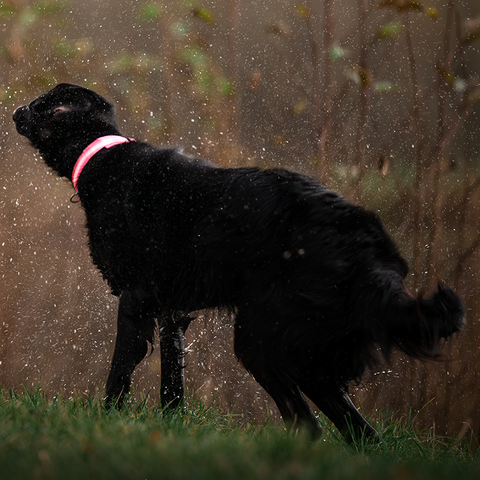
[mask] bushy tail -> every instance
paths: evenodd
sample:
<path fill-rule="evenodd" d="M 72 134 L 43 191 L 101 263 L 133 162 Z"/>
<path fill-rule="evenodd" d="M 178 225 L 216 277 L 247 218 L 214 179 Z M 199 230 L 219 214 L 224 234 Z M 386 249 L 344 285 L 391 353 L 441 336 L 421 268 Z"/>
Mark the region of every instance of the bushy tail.
<path fill-rule="evenodd" d="M 464 309 L 460 298 L 451 288 L 439 283 L 437 291 L 429 297 L 424 297 L 421 293 L 415 298 L 404 290 L 393 292 L 383 316 L 383 337 L 380 342 L 383 352 L 388 357 L 392 347 L 396 347 L 412 357 L 423 360 L 428 359 L 439 359 L 439 345 L 440 339 L 445 339 L 460 330 L 465 321 Z"/>

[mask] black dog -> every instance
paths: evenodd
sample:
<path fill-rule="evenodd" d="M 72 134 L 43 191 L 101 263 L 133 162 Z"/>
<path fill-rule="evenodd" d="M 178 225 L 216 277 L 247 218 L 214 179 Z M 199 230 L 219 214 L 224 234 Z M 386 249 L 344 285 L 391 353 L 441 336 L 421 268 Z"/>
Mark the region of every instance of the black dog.
<path fill-rule="evenodd" d="M 81 153 L 100 137 L 120 134 L 112 104 L 91 90 L 63 83 L 13 114 L 18 132 L 28 138 L 51 168 L 74 183 L 85 211 L 92 257 L 116 296 L 120 296 L 117 339 L 106 391 L 108 403 L 121 400 L 129 390 L 131 373 L 146 354 L 159 322 L 162 360 L 162 402 L 175 408 L 183 394 L 183 335 L 190 321 L 189 312 L 207 308 L 226 308 L 235 314 L 235 354 L 275 401 L 287 425 L 304 425 L 319 433 L 320 426 L 302 394 L 308 396 L 348 438 L 350 425 L 354 434 L 377 435 L 374 429 L 365 421 L 348 397 L 348 382 L 361 377 L 367 367 L 374 367 L 379 361 L 378 350 L 387 358 L 393 346 L 418 359 L 437 358 L 439 341 L 459 331 L 465 318 L 460 298 L 450 288 L 441 285 L 431 298 L 413 297 L 403 289 L 408 267 L 376 215 L 354 205 L 309 177 L 283 169 L 263 170 L 256 168 L 224 169 L 186 156 L 176 149 L 156 148 L 148 144 L 116 137 L 104 148 Z"/>

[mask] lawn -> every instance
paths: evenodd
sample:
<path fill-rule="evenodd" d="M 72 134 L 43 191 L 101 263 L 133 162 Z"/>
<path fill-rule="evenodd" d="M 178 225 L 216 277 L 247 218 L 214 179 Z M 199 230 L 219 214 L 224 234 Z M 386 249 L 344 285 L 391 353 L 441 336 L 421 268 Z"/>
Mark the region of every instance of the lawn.
<path fill-rule="evenodd" d="M 321 439 L 314 441 L 301 434 L 287 434 L 281 425 L 268 422 L 263 425 L 244 424 L 240 416 L 223 414 L 214 408 L 207 408 L 199 402 L 188 401 L 185 410 L 166 416 L 160 406 L 146 400 L 133 400 L 121 411 L 105 411 L 101 399 L 83 396 L 68 399 L 47 397 L 38 389 L 20 394 L 4 390 L 0 391 L 0 479 L 92 479 L 247 479 L 400 479 L 479 479 L 478 457 L 467 442 L 459 443 L 448 439 L 435 437 L 431 432 L 416 432 L 408 422 L 390 421 L 380 426 L 381 440 L 373 445 L 346 445 L 326 420 L 321 419 L 326 430 Z"/>

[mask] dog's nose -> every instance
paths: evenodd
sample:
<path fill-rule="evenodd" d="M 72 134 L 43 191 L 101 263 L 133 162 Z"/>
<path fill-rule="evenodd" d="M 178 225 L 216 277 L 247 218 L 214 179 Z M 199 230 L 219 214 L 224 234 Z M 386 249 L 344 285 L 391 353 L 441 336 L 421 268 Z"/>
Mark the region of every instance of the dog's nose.
<path fill-rule="evenodd" d="M 28 106 L 23 106 L 16 108 L 13 114 L 13 120 L 16 122 L 24 112 L 28 109 Z"/>
<path fill-rule="evenodd" d="M 27 135 L 29 128 L 28 129 L 29 119 L 29 110 L 28 106 L 24 106 L 16 109 L 13 114 L 13 120 L 16 126 L 17 131 L 22 135 Z"/>

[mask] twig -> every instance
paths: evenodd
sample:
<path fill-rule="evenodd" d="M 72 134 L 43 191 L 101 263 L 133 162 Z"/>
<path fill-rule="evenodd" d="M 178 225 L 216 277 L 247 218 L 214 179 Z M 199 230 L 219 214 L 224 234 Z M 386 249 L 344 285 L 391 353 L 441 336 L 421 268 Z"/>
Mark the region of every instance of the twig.
<path fill-rule="evenodd" d="M 316 133 L 317 149 L 317 153 L 322 170 L 319 175 L 327 185 L 331 183 L 332 176 L 331 171 L 329 146 L 331 121 L 332 89 L 332 62 L 330 55 L 333 44 L 334 30 L 333 5 L 333 0 L 324 0 L 324 12 L 325 24 L 323 30 L 323 83 L 321 80 L 321 61 L 320 63 L 321 51 L 320 46 L 315 34 L 315 24 L 313 16 L 313 0 L 309 1 L 309 13 L 307 17 L 307 26 L 308 24 L 313 72 L 313 92 L 312 92 L 314 111 L 314 129 Z"/>
<path fill-rule="evenodd" d="M 455 278 L 455 283 L 458 283 L 458 279 L 463 270 L 463 267 L 467 259 L 474 254 L 476 250 L 480 247 L 480 234 L 472 243 L 472 244 L 463 251 L 458 257 L 456 266 L 453 273 L 453 277 Z"/>
<path fill-rule="evenodd" d="M 437 86 L 437 102 L 438 106 L 437 121 L 437 138 L 434 159 L 433 198 L 433 220 L 430 230 L 430 237 L 429 241 L 430 247 L 427 257 L 427 264 L 429 267 L 428 285 L 431 286 L 434 280 L 437 276 L 442 274 L 441 270 L 442 266 L 437 265 L 437 257 L 443 229 L 441 228 L 442 218 L 442 200 L 440 194 L 440 185 L 442 173 L 442 160 L 447 143 L 446 132 L 446 103 L 447 91 L 443 75 L 440 71 Z M 447 71 L 452 61 L 452 52 L 450 46 L 450 37 L 454 20 L 454 0 L 449 0 L 447 10 L 447 18 L 444 32 L 443 47 L 443 66 Z"/>
<path fill-rule="evenodd" d="M 423 230 L 421 226 L 423 222 L 424 211 L 423 186 L 423 168 L 422 161 L 425 142 L 424 130 L 420 113 L 420 92 L 419 88 L 417 67 L 412 38 L 411 33 L 411 17 L 410 12 L 406 12 L 406 40 L 408 52 L 408 60 L 410 71 L 413 98 L 412 99 L 413 108 L 411 120 L 415 136 L 415 154 L 414 158 L 416 171 L 415 178 L 415 189 L 416 193 L 414 215 L 414 221 L 415 229 L 413 251 L 414 277 L 414 288 L 418 287 L 421 274 L 421 247 L 423 243 Z"/>
<path fill-rule="evenodd" d="M 364 167 L 364 148 L 365 140 L 366 116 L 368 101 L 368 82 L 366 78 L 367 74 L 367 56 L 368 52 L 367 41 L 366 22 L 368 7 L 368 0 L 358 0 L 358 8 L 359 20 L 358 25 L 360 52 L 358 65 L 360 78 L 359 87 L 359 109 L 356 142 L 356 159 L 355 163 L 359 171 Z"/>

